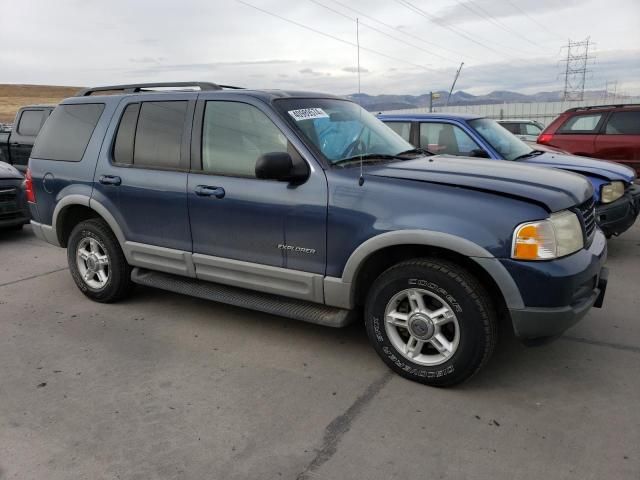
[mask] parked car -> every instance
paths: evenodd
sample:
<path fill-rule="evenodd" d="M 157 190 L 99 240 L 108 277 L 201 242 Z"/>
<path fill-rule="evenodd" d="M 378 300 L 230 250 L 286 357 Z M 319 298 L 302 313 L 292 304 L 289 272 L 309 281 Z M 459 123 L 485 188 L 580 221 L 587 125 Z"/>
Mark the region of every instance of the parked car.
<path fill-rule="evenodd" d="M 556 147 L 578 155 L 610 160 L 629 166 L 640 173 L 640 104 L 610 105 L 574 108 L 567 110 L 557 118 L 542 132 L 537 141 L 541 144 Z"/>
<path fill-rule="evenodd" d="M 610 162 L 596 160 L 589 158 L 541 150 L 524 143 L 491 119 L 469 114 L 465 115 L 440 113 L 428 114 L 382 115 L 378 117 L 406 140 L 417 146 L 437 154 L 459 155 L 509 161 L 557 168 L 582 174 L 590 180 L 594 187 L 594 198 L 598 223 L 607 237 L 621 234 L 633 225 L 640 210 L 640 186 L 634 184 L 636 177 L 635 172 L 627 167 Z"/>
<path fill-rule="evenodd" d="M 89 299 L 111 303 L 125 297 L 136 283 L 333 327 L 346 326 L 362 309 L 370 342 L 386 364 L 400 375 L 429 385 L 448 386 L 469 378 L 485 364 L 496 344 L 498 318 L 511 322 L 516 335 L 529 342 L 556 336 L 582 318 L 592 306 L 601 307 L 606 285 L 606 240 L 594 221 L 593 186 L 581 175 L 513 163 L 507 166 L 483 160 L 423 155 L 351 100 L 315 93 L 226 89 L 214 84 L 199 84 L 200 92 L 148 92 L 152 87 L 185 87 L 190 83 L 112 86 L 86 90 L 57 106 L 40 133 L 29 162 L 27 189 L 36 235 L 66 249 L 70 271 L 77 286 Z M 123 91 L 122 95 L 98 95 L 104 91 Z"/>
<path fill-rule="evenodd" d="M 12 166 L 4 162 L 0 162 L 0 230 L 5 230 L 9 229 L 16 230 L 21 229 L 23 225 L 29 223 L 30 217 L 29 207 L 25 198 L 23 187 L 24 176 Z"/>
<path fill-rule="evenodd" d="M 523 141 L 536 141 L 540 133 L 543 131 L 544 127 L 541 123 L 533 120 L 519 119 L 502 119 L 497 121 L 498 123 Z"/>
<path fill-rule="evenodd" d="M 8 128 L 0 129 L 0 160 L 10 164 L 23 173 L 26 171 L 28 159 L 35 140 L 42 126 L 55 106 L 53 105 L 32 105 L 21 107 L 16 114 L 15 121 L 12 128 Z"/>

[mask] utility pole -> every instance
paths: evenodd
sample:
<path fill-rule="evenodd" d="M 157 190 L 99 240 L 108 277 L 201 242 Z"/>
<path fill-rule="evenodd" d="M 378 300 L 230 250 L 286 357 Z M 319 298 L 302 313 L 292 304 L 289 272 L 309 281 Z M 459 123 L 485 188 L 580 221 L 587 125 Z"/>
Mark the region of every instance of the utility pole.
<path fill-rule="evenodd" d="M 457 71 L 455 76 L 451 87 L 445 104 L 445 107 L 447 107 L 449 103 L 450 98 L 458 78 L 460 74 L 462 68 L 465 62 L 461 62 L 460 66 Z"/>
<path fill-rule="evenodd" d="M 563 63 L 566 63 L 564 76 L 565 80 L 564 93 L 563 97 L 565 101 L 577 100 L 582 101 L 584 98 L 586 75 L 589 70 L 588 65 L 590 60 L 594 58 L 589 52 L 589 48 L 594 46 L 588 36 L 586 40 L 576 42 L 569 40 L 567 46 L 567 56 Z"/>

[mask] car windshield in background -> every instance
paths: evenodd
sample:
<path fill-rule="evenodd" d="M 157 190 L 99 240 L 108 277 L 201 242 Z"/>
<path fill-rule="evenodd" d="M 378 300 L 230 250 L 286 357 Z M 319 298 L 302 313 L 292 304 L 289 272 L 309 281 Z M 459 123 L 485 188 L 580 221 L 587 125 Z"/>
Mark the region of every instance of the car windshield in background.
<path fill-rule="evenodd" d="M 330 164 L 347 163 L 350 158 L 357 162 L 357 157 L 366 157 L 368 161 L 389 161 L 399 154 L 415 150 L 411 145 L 371 114 L 353 102 L 335 99 L 282 99 L 274 102 L 280 112 L 294 128 L 301 132 L 306 139 L 315 146 Z"/>
<path fill-rule="evenodd" d="M 493 120 L 485 118 L 480 118 L 468 122 L 475 131 L 480 135 L 506 160 L 515 160 L 533 154 L 535 151 L 525 143 L 503 127 Z"/>

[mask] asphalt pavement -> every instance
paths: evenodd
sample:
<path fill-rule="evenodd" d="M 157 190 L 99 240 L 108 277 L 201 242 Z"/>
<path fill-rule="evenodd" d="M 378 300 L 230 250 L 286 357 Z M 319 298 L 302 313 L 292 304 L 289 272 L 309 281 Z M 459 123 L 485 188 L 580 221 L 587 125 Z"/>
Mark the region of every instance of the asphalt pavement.
<path fill-rule="evenodd" d="M 76 288 L 66 268 L 66 251 L 36 240 L 28 226 L 21 232 L 0 232 L 0 479 L 199 479 L 471 479 L 475 480 L 554 479 L 640 479 L 640 223 L 631 231 L 609 241 L 609 286 L 603 310 L 593 309 L 584 320 L 552 344 L 527 349 L 506 334 L 488 366 L 469 382 L 452 389 L 428 388 L 393 375 L 371 349 L 360 324 L 337 330 L 140 287 L 128 301 L 107 306 L 89 301 Z"/>

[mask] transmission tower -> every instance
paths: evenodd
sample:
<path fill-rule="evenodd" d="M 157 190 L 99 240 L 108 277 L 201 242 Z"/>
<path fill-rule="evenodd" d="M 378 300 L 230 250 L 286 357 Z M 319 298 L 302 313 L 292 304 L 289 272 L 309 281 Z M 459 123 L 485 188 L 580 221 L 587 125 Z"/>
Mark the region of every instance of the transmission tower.
<path fill-rule="evenodd" d="M 589 48 L 594 46 L 589 37 L 584 40 L 576 42 L 569 40 L 566 47 L 567 51 L 567 59 L 562 61 L 566 63 L 565 77 L 564 96 L 564 101 L 575 100 L 584 100 L 585 81 L 588 70 L 589 60 L 595 58 L 589 52 Z"/>

